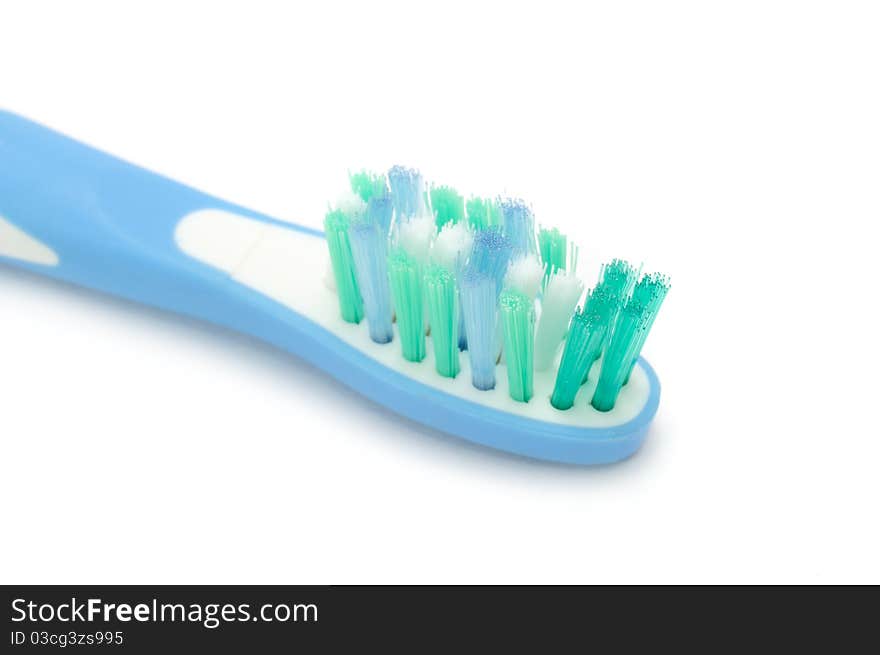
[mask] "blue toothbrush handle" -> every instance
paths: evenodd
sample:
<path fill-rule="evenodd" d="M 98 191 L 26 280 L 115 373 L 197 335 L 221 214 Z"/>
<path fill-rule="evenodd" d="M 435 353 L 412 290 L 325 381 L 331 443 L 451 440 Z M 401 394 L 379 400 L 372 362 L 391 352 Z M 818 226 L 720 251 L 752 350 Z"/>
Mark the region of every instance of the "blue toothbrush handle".
<path fill-rule="evenodd" d="M 252 304 L 239 285 L 230 282 L 227 275 L 184 254 L 174 242 L 175 225 L 188 213 L 203 209 L 222 209 L 254 219 L 320 235 L 320 232 L 278 221 L 224 201 L 108 155 L 9 112 L 0 112 L 0 217 L 54 251 L 59 261 L 54 265 L 36 263 L 0 254 L 0 261 L 143 303 L 217 322 L 241 329 L 229 304 Z"/>

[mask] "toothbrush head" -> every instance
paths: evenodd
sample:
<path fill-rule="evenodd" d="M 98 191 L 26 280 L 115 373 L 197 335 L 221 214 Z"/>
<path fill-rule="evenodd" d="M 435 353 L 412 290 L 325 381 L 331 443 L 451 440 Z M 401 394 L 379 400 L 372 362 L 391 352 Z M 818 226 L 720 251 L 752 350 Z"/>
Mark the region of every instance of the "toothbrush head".
<path fill-rule="evenodd" d="M 479 404 L 503 394 L 533 420 L 570 418 L 580 413 L 588 414 L 587 426 L 606 424 L 600 417 L 620 419 L 626 412 L 619 407 L 647 406 L 656 379 L 645 362 L 639 367 L 641 349 L 670 285 L 662 274 L 643 275 L 625 260 L 615 259 L 603 266 L 597 283 L 578 308 L 584 286 L 577 273 L 579 248 L 555 227 L 535 229 L 534 211 L 524 200 L 507 198 L 496 201 L 473 196 L 466 201 L 450 186 L 431 186 L 428 195 L 433 214 L 423 213 L 423 179 L 417 170 L 395 165 L 389 172 L 387 186 L 367 172 L 352 180 L 352 188 L 368 190 L 359 197 L 373 197 L 375 189 L 389 188 L 397 220 L 387 247 L 377 243 L 374 231 L 371 244 L 363 244 L 356 221 L 350 230 L 354 262 L 332 268 L 341 278 L 336 287 L 346 293 L 347 272 L 354 271 L 360 285 L 376 287 L 376 275 L 388 277 L 403 361 L 433 369 L 437 379 L 456 380 L 463 377 L 470 382 L 469 400 Z M 374 312 L 371 293 L 363 293 L 367 323 Z M 331 257 L 338 260 L 340 248 L 330 245 Z M 385 328 L 388 332 L 390 308 L 384 307 Z"/>

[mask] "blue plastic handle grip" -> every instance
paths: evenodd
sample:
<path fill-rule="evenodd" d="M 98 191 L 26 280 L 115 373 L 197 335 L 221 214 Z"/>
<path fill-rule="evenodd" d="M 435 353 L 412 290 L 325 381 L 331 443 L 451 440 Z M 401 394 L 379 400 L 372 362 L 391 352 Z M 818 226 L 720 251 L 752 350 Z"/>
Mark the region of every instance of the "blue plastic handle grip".
<path fill-rule="evenodd" d="M 650 365 L 640 359 L 650 382 L 649 399 L 637 418 L 614 428 L 581 428 L 519 417 L 446 394 L 384 366 L 299 314 L 231 279 L 228 274 L 197 261 L 180 251 L 174 240 L 175 227 L 186 214 L 201 209 L 220 209 L 322 238 L 320 231 L 285 223 L 219 199 L 123 161 L 11 113 L 0 111 L 0 216 L 55 250 L 60 260 L 57 266 L 45 266 L 0 256 L 0 261 L 73 283 L 252 334 L 313 363 L 367 397 L 421 423 L 483 445 L 539 459 L 582 464 L 608 463 L 627 457 L 639 448 L 659 404 L 660 385 Z"/>
<path fill-rule="evenodd" d="M 231 289 L 226 275 L 183 254 L 174 243 L 174 229 L 183 216 L 197 209 L 216 208 L 320 236 L 320 232 L 278 221 L 211 196 L 108 155 L 13 114 L 0 111 L 0 215 L 50 247 L 60 256 L 59 266 L 47 267 L 14 259 L 8 262 L 48 275 L 144 303 L 226 324 L 227 310 L 221 320 L 216 314 L 216 294 L 227 295 Z"/>

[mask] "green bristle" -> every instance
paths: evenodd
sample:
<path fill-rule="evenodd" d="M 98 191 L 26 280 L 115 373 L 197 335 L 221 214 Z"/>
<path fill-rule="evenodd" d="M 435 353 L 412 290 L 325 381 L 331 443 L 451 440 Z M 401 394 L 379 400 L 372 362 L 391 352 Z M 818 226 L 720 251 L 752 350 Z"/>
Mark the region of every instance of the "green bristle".
<path fill-rule="evenodd" d="M 609 293 L 604 287 L 598 285 L 588 293 L 584 303 L 584 310 L 590 314 L 595 314 L 600 321 L 604 329 L 606 336 L 611 330 L 619 308 L 617 298 Z"/>
<path fill-rule="evenodd" d="M 326 215 L 324 223 L 325 233 L 330 255 L 331 263 L 334 275 L 342 318 L 347 322 L 354 323 L 359 323 L 363 316 L 363 304 L 356 278 L 353 258 L 348 236 L 349 218 L 343 210 L 330 210 Z"/>
<path fill-rule="evenodd" d="M 434 264 L 426 269 L 424 280 L 425 297 L 427 304 L 437 374 L 453 379 L 460 372 L 459 351 L 459 313 L 458 294 L 454 274 L 443 266 Z"/>
<path fill-rule="evenodd" d="M 595 315 L 597 320 L 597 327 L 601 330 L 602 338 L 597 346 L 592 352 L 593 359 L 591 364 L 600 358 L 612 334 L 615 321 L 621 306 L 621 302 L 618 296 L 611 292 L 600 282 L 594 289 L 589 292 L 584 304 L 584 312 Z M 582 380 L 582 384 L 587 382 L 591 366 L 587 366 Z"/>
<path fill-rule="evenodd" d="M 423 301 L 422 268 L 418 261 L 398 246 L 392 250 L 388 256 L 390 287 L 395 310 L 403 357 L 409 361 L 418 362 L 422 361 L 426 355 L 425 338 L 425 314 Z"/>
<path fill-rule="evenodd" d="M 535 317 L 533 302 L 526 294 L 508 288 L 499 297 L 500 318 L 503 328 L 505 363 L 506 361 L 510 397 L 517 401 L 528 402 L 533 394 L 534 371 L 533 362 Z"/>
<path fill-rule="evenodd" d="M 556 228 L 549 229 L 541 227 L 538 233 L 538 243 L 541 259 L 545 268 L 545 272 L 543 285 L 545 289 L 550 275 L 557 270 L 576 271 L 579 249 L 574 243 L 568 243 L 567 237 Z"/>
<path fill-rule="evenodd" d="M 606 334 L 611 327 L 619 309 L 617 297 L 609 293 L 607 289 L 601 285 L 598 285 L 588 293 L 584 303 L 584 312 L 596 315 L 606 330 Z"/>
<path fill-rule="evenodd" d="M 436 217 L 436 223 L 438 230 L 448 223 L 457 223 L 464 218 L 464 199 L 454 188 L 446 186 L 439 186 L 430 188 L 430 195 L 431 205 Z"/>
<path fill-rule="evenodd" d="M 501 226 L 503 223 L 503 217 L 500 207 L 494 200 L 477 197 L 472 197 L 466 202 L 467 216 L 470 225 L 476 230 L 480 230 L 495 226 Z"/>
<path fill-rule="evenodd" d="M 552 230 L 541 227 L 539 230 L 538 238 L 540 255 L 545 268 L 552 272 L 554 270 L 565 269 L 567 261 L 567 237 L 563 234 L 555 226 Z"/>
<path fill-rule="evenodd" d="M 649 312 L 655 314 L 666 295 L 670 287 L 668 278 L 661 274 L 653 273 L 643 275 L 636 284 L 633 290 L 632 297 L 633 301 L 639 302 L 648 308 Z"/>
<path fill-rule="evenodd" d="M 589 313 L 585 307 L 576 311 L 572 319 L 550 402 L 556 409 L 567 410 L 573 406 L 575 398 L 599 351 L 606 329 L 606 319 L 598 312 Z"/>
<path fill-rule="evenodd" d="M 638 275 L 636 269 L 625 260 L 615 259 L 608 264 L 603 265 L 600 274 L 600 280 L 597 285 L 597 289 L 601 288 L 606 295 L 613 300 L 614 305 L 611 317 L 611 325 L 613 326 L 620 311 L 629 298 Z M 601 352 L 605 352 L 611 338 L 613 330 L 608 330 L 601 348 Z"/>
<path fill-rule="evenodd" d="M 598 382 L 591 403 L 594 408 L 600 411 L 608 411 L 613 408 L 622 385 L 631 368 L 632 362 L 637 355 L 636 348 L 644 341 L 642 333 L 646 328 L 647 307 L 639 301 L 631 300 L 622 309 L 616 321 L 613 334 L 604 356 Z"/>
<path fill-rule="evenodd" d="M 633 359 L 625 378 L 623 384 L 627 384 L 632 371 L 662 303 L 670 287 L 668 278 L 660 274 L 648 274 L 643 276 L 636 285 L 633 291 L 632 300 L 643 305 L 646 309 L 645 329 L 641 331 Z"/>
<path fill-rule="evenodd" d="M 358 195 L 364 202 L 368 202 L 371 198 L 384 196 L 387 192 L 387 186 L 384 174 L 377 174 L 364 170 L 353 173 L 349 173 L 350 184 L 352 192 Z"/>
<path fill-rule="evenodd" d="M 606 287 L 607 291 L 623 301 L 627 300 L 635 284 L 638 274 L 634 267 L 625 260 L 615 259 L 603 266 L 600 276 L 600 284 Z"/>

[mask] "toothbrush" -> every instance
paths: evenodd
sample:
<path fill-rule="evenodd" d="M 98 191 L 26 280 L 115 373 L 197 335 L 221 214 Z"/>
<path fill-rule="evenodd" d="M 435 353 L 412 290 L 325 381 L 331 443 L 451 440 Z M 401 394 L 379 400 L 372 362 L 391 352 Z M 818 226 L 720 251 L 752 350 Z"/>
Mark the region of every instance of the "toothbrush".
<path fill-rule="evenodd" d="M 392 169 L 387 178 L 352 174 L 354 198 L 333 208 L 325 222 L 325 232 L 281 221 L 219 199 L 123 161 L 14 114 L 0 111 L 0 262 L 251 334 L 319 367 L 364 396 L 420 423 L 478 444 L 532 458 L 574 464 L 603 464 L 625 459 L 641 447 L 659 404 L 660 384 L 654 371 L 639 353 L 669 284 L 662 276 L 639 276 L 628 264 L 616 261 L 602 269 L 602 279 L 577 309 L 584 288 L 573 272 L 576 254 L 558 231 L 535 230 L 530 209 L 521 203 L 462 199 L 451 187 L 427 187 L 410 169 Z"/>

